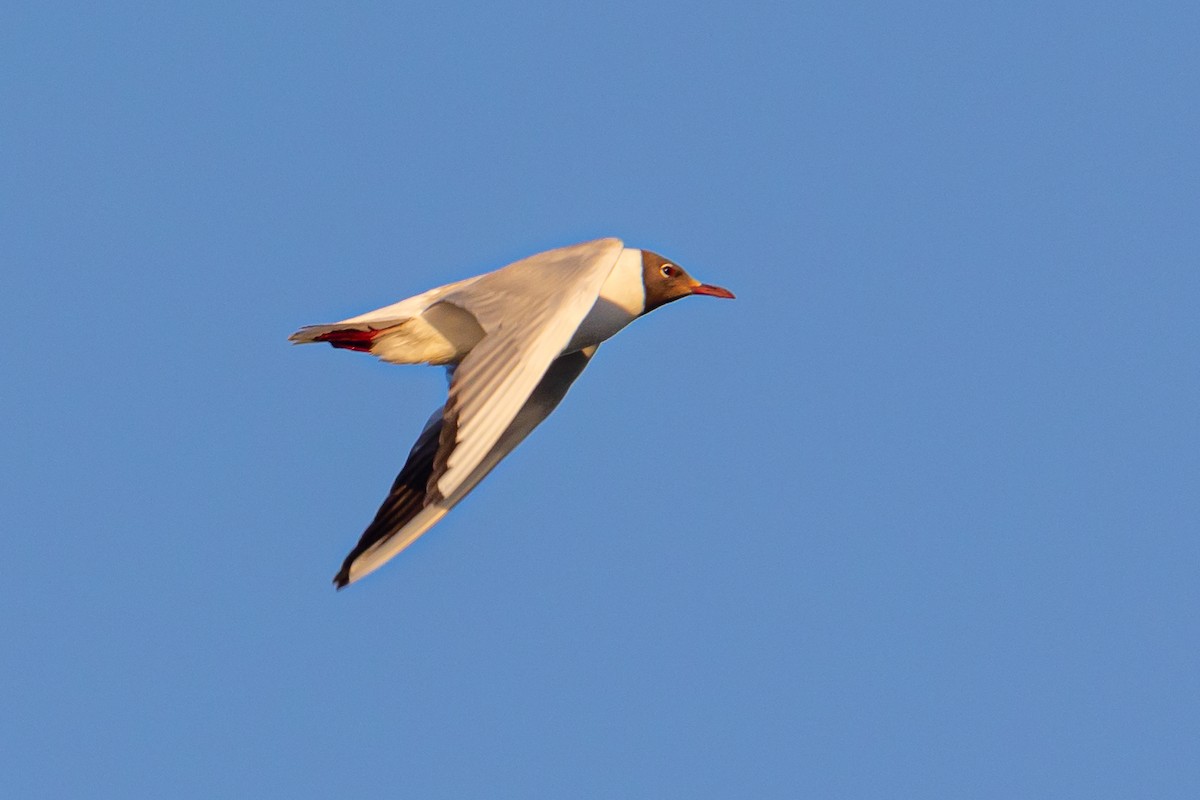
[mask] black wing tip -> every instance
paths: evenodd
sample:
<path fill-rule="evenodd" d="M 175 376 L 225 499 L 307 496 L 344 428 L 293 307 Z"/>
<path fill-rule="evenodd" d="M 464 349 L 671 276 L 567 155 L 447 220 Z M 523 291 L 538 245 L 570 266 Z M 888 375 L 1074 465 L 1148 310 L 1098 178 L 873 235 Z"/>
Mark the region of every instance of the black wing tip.
<path fill-rule="evenodd" d="M 332 580 L 336 590 L 340 591 L 346 587 L 350 582 L 349 575 L 349 567 L 343 567 Z"/>

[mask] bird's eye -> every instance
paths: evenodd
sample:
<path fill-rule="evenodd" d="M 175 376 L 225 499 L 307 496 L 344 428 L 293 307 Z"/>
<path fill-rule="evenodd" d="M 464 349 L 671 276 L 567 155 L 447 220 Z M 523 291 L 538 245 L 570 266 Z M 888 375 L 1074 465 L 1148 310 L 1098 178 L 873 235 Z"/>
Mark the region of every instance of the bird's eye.
<path fill-rule="evenodd" d="M 661 274 L 665 277 L 669 278 L 675 276 L 677 273 L 677 269 L 673 266 L 668 264 L 664 264 L 660 269 Z"/>

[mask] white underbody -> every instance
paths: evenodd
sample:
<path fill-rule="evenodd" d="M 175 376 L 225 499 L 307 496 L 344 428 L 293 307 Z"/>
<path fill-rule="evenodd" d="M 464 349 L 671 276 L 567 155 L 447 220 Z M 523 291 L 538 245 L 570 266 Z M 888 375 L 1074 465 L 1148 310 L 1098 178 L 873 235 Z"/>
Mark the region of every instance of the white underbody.
<path fill-rule="evenodd" d="M 439 365 L 458 364 L 485 334 L 471 314 L 447 302 L 435 302 L 419 314 L 388 330 L 376 338 L 371 347 L 371 352 L 382 360 L 399 364 L 425 363 Z M 614 335 L 641 314 L 645 301 L 642 267 L 642 250 L 624 248 L 594 305 L 562 352 L 568 353 L 601 343 Z"/>

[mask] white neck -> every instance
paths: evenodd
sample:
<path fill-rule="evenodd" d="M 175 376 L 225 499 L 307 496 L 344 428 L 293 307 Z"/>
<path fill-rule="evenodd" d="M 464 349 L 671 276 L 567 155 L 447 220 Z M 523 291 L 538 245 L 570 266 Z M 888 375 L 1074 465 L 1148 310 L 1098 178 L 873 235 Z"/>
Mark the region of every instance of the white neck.
<path fill-rule="evenodd" d="M 645 289 L 643 279 L 642 250 L 633 248 L 623 249 L 611 274 L 601 289 L 600 297 L 625 310 L 635 317 L 641 314 L 645 306 Z"/>
<path fill-rule="evenodd" d="M 645 304 L 641 250 L 627 248 L 622 251 L 612 272 L 602 287 L 596 303 L 582 323 L 564 352 L 570 352 L 599 343 L 611 337 L 643 312 Z"/>

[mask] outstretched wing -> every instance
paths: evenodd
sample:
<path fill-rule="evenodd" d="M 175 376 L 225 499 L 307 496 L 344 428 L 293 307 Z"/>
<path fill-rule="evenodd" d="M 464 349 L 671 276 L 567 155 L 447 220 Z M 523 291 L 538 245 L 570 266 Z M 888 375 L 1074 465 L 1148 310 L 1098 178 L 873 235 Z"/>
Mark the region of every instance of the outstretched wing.
<path fill-rule="evenodd" d="M 354 549 L 348 555 L 333 582 L 339 589 L 377 569 L 428 530 L 465 496 L 554 409 L 589 362 L 596 348 L 590 347 L 556 358 L 492 448 L 451 496 L 435 497 L 428 489 L 433 477 L 444 425 L 444 409 L 433 414 L 415 443 L 389 494 Z"/>
<path fill-rule="evenodd" d="M 609 238 L 544 252 L 480 277 L 471 284 L 447 293 L 441 300 L 461 307 L 473 315 L 485 334 L 456 368 L 444 411 L 439 446 L 428 490 L 436 498 L 450 497 L 463 486 L 516 416 L 555 359 L 559 357 L 595 303 L 623 248 L 621 240 Z"/>

